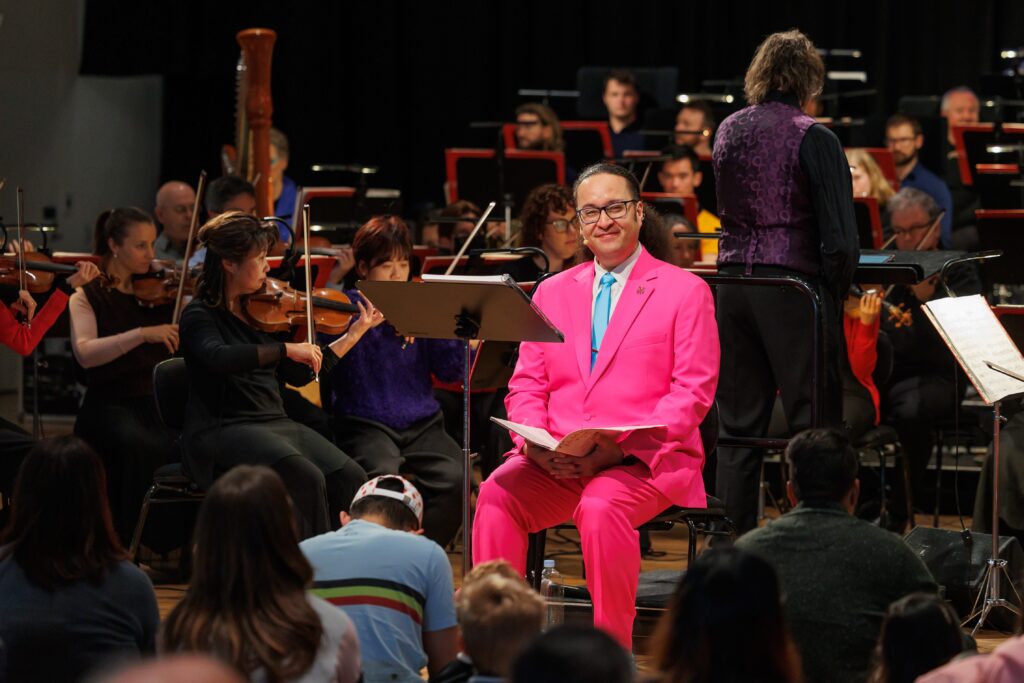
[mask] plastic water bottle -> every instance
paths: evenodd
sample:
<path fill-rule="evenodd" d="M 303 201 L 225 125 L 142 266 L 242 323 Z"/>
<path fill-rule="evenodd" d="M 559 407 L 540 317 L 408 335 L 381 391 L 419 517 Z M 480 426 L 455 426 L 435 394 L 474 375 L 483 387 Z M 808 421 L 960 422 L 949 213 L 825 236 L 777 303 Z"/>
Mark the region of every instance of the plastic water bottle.
<path fill-rule="evenodd" d="M 564 607 L 561 603 L 564 599 L 564 587 L 561 574 L 555 569 L 555 559 L 545 559 L 541 576 L 541 596 L 548 602 L 546 624 L 547 628 L 552 628 L 562 624 L 564 620 Z"/>

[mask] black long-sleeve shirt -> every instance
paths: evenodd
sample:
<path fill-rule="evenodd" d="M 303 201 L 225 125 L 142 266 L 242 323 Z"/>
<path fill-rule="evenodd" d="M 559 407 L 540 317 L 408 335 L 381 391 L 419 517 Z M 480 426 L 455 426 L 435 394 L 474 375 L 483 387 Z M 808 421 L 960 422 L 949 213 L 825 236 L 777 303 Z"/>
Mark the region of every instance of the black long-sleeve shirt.
<path fill-rule="evenodd" d="M 833 132 L 821 124 L 816 124 L 807 129 L 798 154 L 801 166 L 808 179 L 814 212 L 821 242 L 821 277 L 832 296 L 843 298 L 852 283 L 859 258 L 859 245 L 852 191 L 852 183 L 849 165 L 841 144 Z"/>
<path fill-rule="evenodd" d="M 313 380 L 312 370 L 307 366 L 287 358 L 284 344 L 276 341 L 269 335 L 252 327 L 225 309 L 211 307 L 195 300 L 183 312 L 180 323 L 181 349 L 188 368 L 190 389 L 184 431 L 192 435 L 217 425 L 251 421 L 261 421 L 286 417 L 280 393 L 281 381 L 296 386 L 303 386 Z M 332 351 L 325 349 L 321 374 L 328 374 L 338 360 Z"/>

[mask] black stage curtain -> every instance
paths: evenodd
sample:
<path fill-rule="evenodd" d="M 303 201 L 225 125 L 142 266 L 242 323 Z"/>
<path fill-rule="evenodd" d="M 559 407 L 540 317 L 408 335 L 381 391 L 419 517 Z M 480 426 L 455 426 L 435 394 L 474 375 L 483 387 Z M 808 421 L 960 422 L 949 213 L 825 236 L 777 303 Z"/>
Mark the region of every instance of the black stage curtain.
<path fill-rule="evenodd" d="M 494 138 L 467 130 L 468 121 L 508 119 L 519 102 L 517 88 L 574 88 L 576 71 L 581 65 L 679 66 L 681 90 L 697 91 L 702 80 L 741 78 L 758 42 L 771 32 L 798 26 L 821 47 L 863 49 L 863 64 L 879 94 L 873 108 L 878 115 L 892 112 L 900 95 L 938 94 L 955 84 L 979 85 L 979 76 L 993 71 L 999 49 L 1024 45 L 1024 5 L 1013 0 L 900 0 L 741 2 L 612 2 L 607 0 L 425 1 L 375 0 L 332 2 L 299 2 L 179 0 L 174 2 L 87 0 L 81 73 L 104 76 L 161 74 L 165 77 L 162 176 L 194 182 L 201 167 L 219 175 L 219 148 L 233 136 L 235 32 L 259 25 L 277 30 L 272 82 L 275 125 L 287 133 L 292 147 L 289 174 L 301 184 L 326 184 L 307 169 L 315 162 L 362 162 L 383 167 L 372 185 L 398 187 L 405 193 L 407 212 L 427 203 L 440 204 L 444 174 L 442 150 L 447 146 L 486 144 Z"/>

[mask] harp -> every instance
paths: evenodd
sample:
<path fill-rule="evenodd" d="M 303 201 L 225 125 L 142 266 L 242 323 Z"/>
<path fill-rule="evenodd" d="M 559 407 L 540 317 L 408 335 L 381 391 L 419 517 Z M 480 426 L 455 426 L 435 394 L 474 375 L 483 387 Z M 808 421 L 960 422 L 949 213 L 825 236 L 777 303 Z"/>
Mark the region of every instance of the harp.
<path fill-rule="evenodd" d="M 271 186 L 269 133 L 271 126 L 273 109 L 271 93 L 271 61 L 276 34 L 273 30 L 262 28 L 251 28 L 239 32 L 236 37 L 242 51 L 236 69 L 235 145 L 225 145 L 222 149 L 221 158 L 224 173 L 241 176 L 254 185 L 256 192 L 257 216 L 273 216 L 273 198 Z"/>

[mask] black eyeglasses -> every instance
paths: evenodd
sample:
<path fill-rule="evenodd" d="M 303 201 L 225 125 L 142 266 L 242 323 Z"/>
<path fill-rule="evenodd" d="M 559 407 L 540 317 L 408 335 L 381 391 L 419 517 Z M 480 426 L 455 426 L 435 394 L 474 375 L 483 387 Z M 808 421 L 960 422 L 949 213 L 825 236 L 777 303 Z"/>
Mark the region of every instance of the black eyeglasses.
<path fill-rule="evenodd" d="M 580 221 L 584 224 L 593 224 L 599 222 L 602 211 L 607 215 L 609 219 L 616 220 L 622 218 L 626 215 L 628 206 L 633 203 L 640 201 L 636 199 L 630 200 L 621 200 L 609 203 L 603 207 L 593 207 L 589 206 L 577 211 L 577 215 Z"/>
<path fill-rule="evenodd" d="M 546 221 L 544 225 L 550 225 L 559 233 L 563 233 L 569 230 L 572 226 L 573 220 L 557 219 L 550 221 Z"/>

